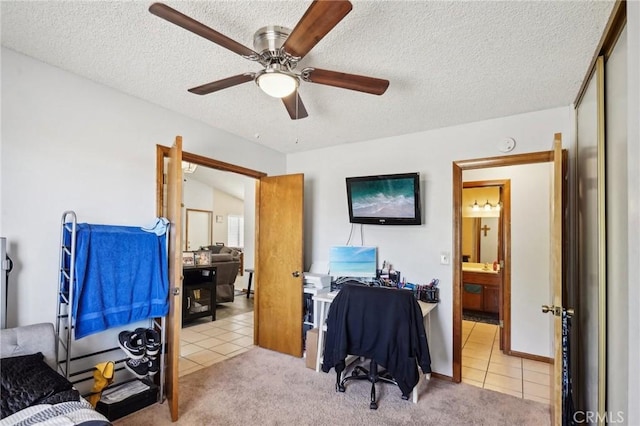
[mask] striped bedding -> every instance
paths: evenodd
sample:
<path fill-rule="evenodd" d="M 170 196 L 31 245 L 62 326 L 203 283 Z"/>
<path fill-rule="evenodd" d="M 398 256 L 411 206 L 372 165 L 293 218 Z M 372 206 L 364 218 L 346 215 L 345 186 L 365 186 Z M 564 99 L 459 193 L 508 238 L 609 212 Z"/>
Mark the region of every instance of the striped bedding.
<path fill-rule="evenodd" d="M 72 401 L 55 404 L 41 404 L 28 407 L 0 420 L 0 426 L 27 426 L 32 425 L 55 426 L 70 426 L 74 425 L 91 426 L 105 426 L 111 424 L 104 416 L 94 410 L 90 404 L 84 399 L 80 399 L 80 401 Z"/>

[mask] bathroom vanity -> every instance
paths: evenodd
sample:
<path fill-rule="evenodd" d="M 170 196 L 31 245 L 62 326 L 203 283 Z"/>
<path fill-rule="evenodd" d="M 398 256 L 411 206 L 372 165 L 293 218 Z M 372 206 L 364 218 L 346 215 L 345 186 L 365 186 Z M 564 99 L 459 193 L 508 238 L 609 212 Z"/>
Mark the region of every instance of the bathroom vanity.
<path fill-rule="evenodd" d="M 464 262 L 462 269 L 462 285 L 463 289 L 462 294 L 462 305 L 464 310 L 497 314 L 500 310 L 499 296 L 502 279 L 502 272 L 493 270 L 491 265 Z"/>

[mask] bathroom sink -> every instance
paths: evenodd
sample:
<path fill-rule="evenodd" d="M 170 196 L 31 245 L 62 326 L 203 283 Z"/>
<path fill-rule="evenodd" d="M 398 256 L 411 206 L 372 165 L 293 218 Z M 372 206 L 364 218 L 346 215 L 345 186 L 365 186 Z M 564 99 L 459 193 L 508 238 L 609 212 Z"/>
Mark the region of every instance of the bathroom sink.
<path fill-rule="evenodd" d="M 498 271 L 494 271 L 491 264 L 487 266 L 485 264 L 479 263 L 474 263 L 464 262 L 462 266 L 462 270 L 465 272 L 470 272 L 491 273 L 495 274 L 499 272 Z"/>

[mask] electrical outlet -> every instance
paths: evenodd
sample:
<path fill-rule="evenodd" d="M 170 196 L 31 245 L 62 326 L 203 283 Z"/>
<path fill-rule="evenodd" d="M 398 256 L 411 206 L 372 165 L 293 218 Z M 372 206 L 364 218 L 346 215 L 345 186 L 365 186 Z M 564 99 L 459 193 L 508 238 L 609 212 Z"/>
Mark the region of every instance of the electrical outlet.
<path fill-rule="evenodd" d="M 448 252 L 441 252 L 440 257 L 440 263 L 444 265 L 446 265 L 450 264 L 450 253 Z"/>

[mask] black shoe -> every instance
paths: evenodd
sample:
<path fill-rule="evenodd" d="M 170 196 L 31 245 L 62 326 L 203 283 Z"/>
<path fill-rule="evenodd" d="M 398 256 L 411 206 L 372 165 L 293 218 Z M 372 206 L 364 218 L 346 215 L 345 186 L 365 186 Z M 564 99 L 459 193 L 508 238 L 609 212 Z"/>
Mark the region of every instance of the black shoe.
<path fill-rule="evenodd" d="M 156 330 L 150 328 L 146 329 L 142 328 L 139 328 L 134 331 L 143 336 L 143 340 L 146 348 L 146 355 L 152 357 L 158 354 L 160 350 L 161 346 L 160 335 Z"/>
<path fill-rule="evenodd" d="M 149 372 L 149 359 L 145 357 L 141 359 L 128 359 L 125 363 L 125 368 L 135 375 L 138 378 L 145 378 Z"/>
<path fill-rule="evenodd" d="M 118 335 L 119 345 L 128 356 L 133 359 L 140 359 L 144 357 L 146 351 L 146 347 L 144 341 L 144 334 L 140 334 L 136 332 L 123 331 Z"/>
<path fill-rule="evenodd" d="M 151 377 L 152 376 L 158 373 L 160 368 L 160 365 L 159 358 L 155 357 L 151 357 L 149 358 L 148 359 L 148 373 Z"/>

